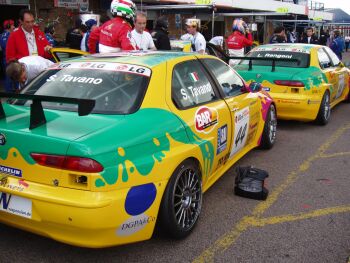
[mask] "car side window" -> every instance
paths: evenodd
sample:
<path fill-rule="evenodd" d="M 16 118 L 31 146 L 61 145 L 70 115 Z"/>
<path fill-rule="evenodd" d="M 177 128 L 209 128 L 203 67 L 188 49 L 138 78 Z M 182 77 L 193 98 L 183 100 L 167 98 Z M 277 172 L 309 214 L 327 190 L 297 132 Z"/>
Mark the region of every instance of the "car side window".
<path fill-rule="evenodd" d="M 228 65 L 219 60 L 215 59 L 203 59 L 203 61 L 208 68 L 213 72 L 215 78 L 216 78 L 221 89 L 225 95 L 225 97 L 229 97 L 241 95 L 244 91 L 244 83 L 242 80 L 235 71 L 231 69 Z"/>
<path fill-rule="evenodd" d="M 332 65 L 334 66 L 338 66 L 340 63 L 340 61 L 336 54 L 328 47 L 323 47 L 327 50 L 326 51 L 330 57 L 331 59 Z"/>
<path fill-rule="evenodd" d="M 331 67 L 331 61 L 329 57 L 323 48 L 319 48 L 321 49 L 318 49 L 318 57 L 319 63 L 321 68 L 323 69 Z"/>
<path fill-rule="evenodd" d="M 192 60 L 184 62 L 178 64 L 174 67 L 172 77 L 172 99 L 178 108 L 182 109 L 187 108 L 201 104 L 207 103 L 218 99 L 213 87 L 209 80 L 209 78 L 205 72 L 202 66 L 198 60 Z"/>

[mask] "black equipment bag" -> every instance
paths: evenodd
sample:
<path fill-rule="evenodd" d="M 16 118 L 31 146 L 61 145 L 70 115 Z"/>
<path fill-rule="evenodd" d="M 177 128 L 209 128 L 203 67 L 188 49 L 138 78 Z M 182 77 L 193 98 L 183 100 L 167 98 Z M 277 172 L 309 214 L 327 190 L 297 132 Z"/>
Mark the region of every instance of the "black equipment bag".
<path fill-rule="evenodd" d="M 237 175 L 235 179 L 235 184 L 234 191 L 236 195 L 240 196 L 254 199 L 259 200 L 266 200 L 268 194 L 268 190 L 264 186 L 264 180 L 269 176 L 267 172 L 261 169 L 255 168 L 251 166 L 245 167 L 239 167 L 236 169 Z"/>

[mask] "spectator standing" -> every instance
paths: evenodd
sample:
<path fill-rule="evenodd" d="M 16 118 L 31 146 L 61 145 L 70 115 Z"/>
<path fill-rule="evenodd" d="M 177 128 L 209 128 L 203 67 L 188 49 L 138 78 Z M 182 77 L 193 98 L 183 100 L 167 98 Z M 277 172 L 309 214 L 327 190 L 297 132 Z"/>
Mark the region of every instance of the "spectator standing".
<path fill-rule="evenodd" d="M 83 35 L 80 28 L 82 24 L 82 20 L 79 18 L 78 17 L 75 21 L 75 25 L 67 31 L 66 38 L 66 44 L 69 48 L 74 49 L 80 49 L 80 46 Z"/>
<path fill-rule="evenodd" d="M 6 48 L 8 40 L 10 35 L 14 30 L 15 29 L 14 22 L 13 20 L 5 20 L 3 24 L 4 30 L 4 31 L 0 36 L 0 44 L 2 51 L 2 66 L 4 73 L 6 70 L 6 64 L 7 66 L 6 59 Z M 10 80 L 5 73 L 5 91 L 7 92 L 11 92 L 12 90 L 12 85 Z"/>
<path fill-rule="evenodd" d="M 20 83 L 18 89 L 21 89 L 44 70 L 55 63 L 49 60 L 39 56 L 26 56 L 18 60 L 14 60 L 9 63 L 6 69 L 7 76 L 11 78 L 15 82 Z"/>
<path fill-rule="evenodd" d="M 342 54 L 343 48 L 342 50 L 342 45 L 340 37 L 340 32 L 337 30 L 335 30 L 334 33 L 334 37 L 331 43 L 330 42 L 330 47 L 333 52 L 337 55 L 340 60 L 342 60 Z"/>
<path fill-rule="evenodd" d="M 270 44 L 279 43 L 286 43 L 287 41 L 286 33 L 285 32 L 285 28 L 281 26 L 279 26 L 275 28 L 273 36 L 271 37 L 269 42 Z"/>
<path fill-rule="evenodd" d="M 156 21 L 155 26 L 155 28 L 151 35 L 152 35 L 153 41 L 155 45 L 156 49 L 161 50 L 171 50 L 170 41 L 168 34 L 169 34 L 168 27 L 169 25 L 168 20 L 164 15 L 163 17 L 159 17 Z"/>
<path fill-rule="evenodd" d="M 146 15 L 143 13 L 137 13 L 135 23 L 135 27 L 131 32 L 131 42 L 141 50 L 156 50 L 152 37 L 150 33 L 145 31 L 147 20 Z"/>
<path fill-rule="evenodd" d="M 47 39 L 49 43 L 52 47 L 56 47 L 57 46 L 57 42 L 54 37 L 55 31 L 54 26 L 52 25 L 47 25 L 49 26 L 45 27 L 44 32 L 45 32 L 45 36 Z"/>
<path fill-rule="evenodd" d="M 137 48 L 131 43 L 131 33 L 132 27 L 134 23 L 136 7 L 134 3 L 130 0 L 113 0 L 111 4 L 111 11 L 113 18 L 105 23 L 100 27 L 92 31 L 88 43 L 90 53 L 96 53 L 96 46 L 98 42 L 99 51 L 100 53 L 113 52 L 118 52 L 121 50 L 133 50 Z"/>
<path fill-rule="evenodd" d="M 85 22 L 86 28 L 86 33 L 85 31 L 81 42 L 81 48 L 79 48 L 83 51 L 89 52 L 88 41 L 92 30 L 94 30 L 97 26 L 97 21 L 93 19 L 90 19 Z"/>
<path fill-rule="evenodd" d="M 186 23 L 186 27 L 188 34 L 190 34 L 192 37 L 191 43 L 192 41 L 192 46 L 191 48 L 193 52 L 199 52 L 197 53 L 203 54 L 205 53 L 206 45 L 206 41 L 203 35 L 199 32 L 200 26 L 200 20 L 198 19 L 187 19 Z"/>
<path fill-rule="evenodd" d="M 319 44 L 322 45 L 327 46 L 327 42 L 329 41 L 330 36 L 328 30 L 327 31 L 323 31 L 322 29 L 319 41 Z"/>
<path fill-rule="evenodd" d="M 319 44 L 319 40 L 315 34 L 314 35 L 314 31 L 313 28 L 309 27 L 306 30 L 306 37 L 305 34 L 301 41 L 301 43 L 314 44 Z"/>
<path fill-rule="evenodd" d="M 340 38 L 339 36 L 340 40 L 342 53 L 344 52 L 345 48 L 345 40 L 343 36 L 343 35 L 342 31 L 340 34 Z"/>
<path fill-rule="evenodd" d="M 346 36 L 345 39 L 345 51 L 347 52 L 349 47 L 350 41 L 350 36 Z"/>
<path fill-rule="evenodd" d="M 227 46 L 229 53 L 230 56 L 236 56 L 240 57 L 244 56 L 244 48 L 250 46 L 252 46 L 253 42 L 253 38 L 251 33 L 248 28 L 247 24 L 241 19 L 234 19 L 232 28 L 233 32 L 227 39 Z M 235 60 L 231 59 L 228 63 L 232 66 L 236 65 L 239 61 L 240 60 Z"/>
<path fill-rule="evenodd" d="M 51 54 L 48 53 L 51 48 L 43 32 L 36 27 L 34 27 L 34 15 L 31 11 L 26 9 L 20 12 L 20 16 L 21 26 L 15 31 L 11 33 L 8 40 L 8 44 L 6 50 L 6 61 L 8 62 L 12 60 L 19 59 L 26 56 L 37 55 L 46 58 L 51 58 Z"/>

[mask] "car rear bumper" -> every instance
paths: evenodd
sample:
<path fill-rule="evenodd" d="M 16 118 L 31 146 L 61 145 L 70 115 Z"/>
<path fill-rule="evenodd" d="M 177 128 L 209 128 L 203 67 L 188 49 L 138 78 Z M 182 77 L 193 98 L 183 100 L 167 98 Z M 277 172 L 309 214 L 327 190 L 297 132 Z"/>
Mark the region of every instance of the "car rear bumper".
<path fill-rule="evenodd" d="M 31 216 L 16 215 L 8 212 L 9 210 L 4 211 L 4 199 L 0 205 L 0 222 L 60 241 L 66 243 L 77 246 L 97 248 L 130 243 L 149 239 L 152 235 L 156 221 L 160 202 L 166 183 L 165 181 L 147 185 L 155 189 L 156 194 L 152 202 L 148 202 L 147 206 L 140 206 L 138 199 L 142 200 L 147 193 L 140 191 L 134 191 L 130 200 L 130 190 L 133 188 L 127 188 L 120 190 L 101 192 L 94 192 L 63 188 L 26 182 L 26 187 L 21 184 L 17 178 L 9 178 L 7 183 L 0 186 L 0 192 L 6 194 L 7 198 L 11 195 L 11 202 L 15 200 L 14 196 L 31 203 Z M 21 209 L 21 204 L 16 203 L 17 209 Z"/>
<path fill-rule="evenodd" d="M 312 121 L 316 119 L 319 110 L 321 99 L 316 98 L 312 96 L 303 95 L 299 94 L 291 94 L 273 93 L 269 93 L 274 100 L 276 104 L 277 112 L 277 117 L 280 119 L 290 120 L 307 121 Z"/>

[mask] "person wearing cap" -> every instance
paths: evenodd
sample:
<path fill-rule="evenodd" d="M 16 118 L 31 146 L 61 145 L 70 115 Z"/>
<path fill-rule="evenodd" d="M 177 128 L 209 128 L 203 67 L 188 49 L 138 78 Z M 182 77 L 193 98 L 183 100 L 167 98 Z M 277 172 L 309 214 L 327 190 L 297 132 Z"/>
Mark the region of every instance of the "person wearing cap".
<path fill-rule="evenodd" d="M 147 20 L 146 15 L 143 13 L 137 13 L 135 23 L 135 27 L 131 32 L 131 42 L 141 50 L 156 50 L 152 37 L 150 33 L 145 31 Z"/>
<path fill-rule="evenodd" d="M 91 32 L 88 42 L 88 46 L 91 53 L 96 53 L 96 46 L 98 42 L 99 52 L 101 53 L 114 52 L 118 52 L 122 50 L 134 50 L 138 48 L 131 43 L 131 32 L 134 22 L 136 9 L 136 5 L 130 0 L 113 0 L 111 4 L 110 10 L 113 18 Z"/>
<path fill-rule="evenodd" d="M 192 50 L 193 52 L 197 52 L 201 54 L 204 54 L 206 49 L 206 41 L 203 35 L 199 32 L 198 32 L 200 28 L 200 24 L 199 19 L 187 19 L 186 24 L 186 29 L 188 33 L 189 34 L 193 36 L 192 41 L 191 39 L 192 45 Z"/>
<path fill-rule="evenodd" d="M 19 83 L 19 87 L 15 87 L 16 92 L 21 89 L 42 72 L 55 63 L 40 56 L 26 56 L 18 60 L 14 60 L 9 62 L 6 69 L 6 75 L 15 83 Z"/>
<path fill-rule="evenodd" d="M 13 20 L 5 20 L 3 23 L 4 31 L 0 36 L 0 44 L 2 51 L 2 65 L 4 72 L 6 68 L 6 48 L 8 40 L 10 35 L 14 30 L 15 29 L 14 22 Z M 11 82 L 10 80 L 6 75 L 5 80 L 5 90 L 6 92 L 10 92 L 11 90 Z"/>
<path fill-rule="evenodd" d="M 97 27 L 97 21 L 93 19 L 90 19 L 85 22 L 85 23 L 87 30 L 84 34 L 82 39 L 80 48 L 82 51 L 86 51 L 89 52 L 88 41 L 92 30 Z"/>
<path fill-rule="evenodd" d="M 247 24 L 241 19 L 236 19 L 233 21 L 233 25 L 232 27 L 233 33 L 227 38 L 226 43 L 229 53 L 230 56 L 235 56 L 240 57 L 244 56 L 244 48 L 248 46 L 252 46 L 253 42 L 252 34 L 251 33 L 248 28 Z M 231 59 L 228 63 L 232 66 L 237 64 L 240 60 L 235 60 Z"/>
<path fill-rule="evenodd" d="M 168 27 L 169 26 L 168 19 L 164 16 L 157 18 L 155 25 L 155 28 L 151 35 L 152 35 L 153 40 L 156 48 L 158 49 L 156 50 L 171 50 L 170 41 L 168 34 L 169 34 Z"/>
<path fill-rule="evenodd" d="M 46 26 L 44 30 L 45 36 L 47 39 L 49 43 L 52 47 L 56 47 L 57 46 L 57 42 L 54 38 L 55 30 L 53 25 L 49 25 L 47 26 Z"/>
<path fill-rule="evenodd" d="M 7 62 L 12 60 L 19 59 L 26 56 L 37 55 L 48 59 L 52 57 L 49 52 L 52 47 L 49 44 L 43 32 L 36 27 L 34 23 L 34 15 L 32 11 L 25 9 L 26 10 L 21 10 L 20 15 L 21 25 L 18 30 L 11 33 L 7 43 L 6 54 L 6 60 Z"/>

